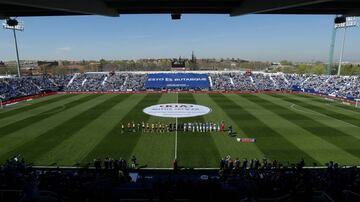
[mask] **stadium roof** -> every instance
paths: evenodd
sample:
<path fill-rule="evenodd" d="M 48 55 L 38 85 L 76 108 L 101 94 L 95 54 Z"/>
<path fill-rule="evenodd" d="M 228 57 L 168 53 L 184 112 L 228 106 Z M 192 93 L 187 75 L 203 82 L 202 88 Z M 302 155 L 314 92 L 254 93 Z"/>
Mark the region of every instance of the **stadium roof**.
<path fill-rule="evenodd" d="M 159 13 L 180 14 L 187 13 L 210 14 L 228 14 L 231 16 L 235 16 L 249 14 L 333 14 L 360 15 L 360 0 L 0 0 L 0 18 L 19 16 L 47 16 L 70 15 L 91 15 L 118 16 L 124 14 L 155 14 Z"/>

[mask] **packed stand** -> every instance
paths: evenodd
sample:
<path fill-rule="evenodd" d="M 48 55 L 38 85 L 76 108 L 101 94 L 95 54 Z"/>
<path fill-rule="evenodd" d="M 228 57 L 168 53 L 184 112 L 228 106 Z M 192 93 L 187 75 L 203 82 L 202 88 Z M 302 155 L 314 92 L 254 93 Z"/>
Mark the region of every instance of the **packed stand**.
<path fill-rule="evenodd" d="M 288 81 L 290 87 L 295 86 L 301 86 L 303 83 L 308 77 L 307 75 L 291 74 L 284 74 L 284 78 Z"/>
<path fill-rule="evenodd" d="M 50 80 L 50 76 L 46 75 L 45 76 L 29 77 L 34 85 L 37 86 L 40 90 L 45 91 L 57 91 L 58 89 L 58 87 L 56 83 L 51 79 Z"/>
<path fill-rule="evenodd" d="M 330 95 L 345 98 L 353 99 L 360 98 L 360 78 L 357 76 L 339 76 L 317 75 L 281 74 L 260 73 L 258 72 L 249 74 L 241 72 L 220 72 L 216 73 L 209 73 L 209 78 L 211 90 L 230 91 L 258 91 L 293 90 Z M 112 91 L 141 91 L 145 90 L 145 82 L 147 79 L 147 73 L 117 73 L 86 73 L 61 76 L 42 76 L 15 78 L 0 78 L 0 99 L 7 100 L 14 98 L 31 95 L 38 94 L 44 91 L 88 92 L 99 91 L 111 92 Z"/>
<path fill-rule="evenodd" d="M 106 76 L 104 75 L 106 74 L 79 74 L 72 80 L 74 81 L 70 82 L 66 89 L 68 91 L 74 91 L 78 92 L 89 91 L 101 91 L 102 89 L 104 80 Z"/>
<path fill-rule="evenodd" d="M 0 200 L 5 201 L 108 201 L 136 200 L 143 201 L 147 200 L 170 201 L 182 199 L 186 201 L 193 200 L 217 201 L 222 200 L 249 201 L 277 201 L 281 198 L 285 201 L 312 201 L 318 192 L 325 193 L 335 201 L 357 201 L 348 198 L 344 191 L 351 192 L 356 197 L 360 192 L 360 171 L 357 167 L 344 168 L 333 162 L 329 162 L 325 168 L 304 168 L 304 161 L 285 166 L 275 160 L 250 160 L 237 158 L 233 159 L 228 155 L 220 160 L 219 169 L 207 170 L 191 170 L 178 168 L 171 170 L 143 170 L 136 157 L 132 156 L 128 158 L 129 163 L 123 158 L 114 159 L 110 157 L 94 159 L 93 163 L 81 168 L 34 168 L 18 156 L 10 159 L 0 166 Z M 15 193 L 20 193 L 16 197 Z"/>
<path fill-rule="evenodd" d="M 266 157 L 262 160 L 256 159 L 249 160 L 245 158 L 241 160 L 238 158 L 233 159 L 228 155 L 220 160 L 219 165 L 219 176 L 222 181 L 228 183 L 230 188 L 240 188 L 239 191 L 253 200 L 261 198 L 277 198 L 283 196 L 287 196 L 285 201 L 292 199 L 291 201 L 295 199 L 301 201 L 312 201 L 316 191 L 320 192 L 324 192 L 336 201 L 345 201 L 344 190 L 348 190 L 356 195 L 360 193 L 360 170 L 355 166 L 353 167 L 343 168 L 338 164 L 332 161 L 328 162 L 324 168 L 306 168 L 304 159 L 296 163 L 284 166 L 276 160 L 269 161 Z"/>
<path fill-rule="evenodd" d="M 231 82 L 231 75 L 228 73 L 218 73 L 216 74 L 210 74 L 211 82 L 213 83 L 209 86 L 211 86 L 213 90 L 219 90 L 226 91 L 233 90 L 234 88 L 233 84 Z"/>
<path fill-rule="evenodd" d="M 124 83 L 127 77 L 121 74 L 116 74 L 112 73 L 105 79 L 104 88 L 105 89 L 107 89 L 109 91 L 124 91 Z"/>
<path fill-rule="evenodd" d="M 271 75 L 272 80 L 274 81 L 276 91 L 277 90 L 286 90 L 291 88 L 291 85 L 290 84 L 283 74 L 273 74 L 275 75 Z"/>
<path fill-rule="evenodd" d="M 252 91 L 256 90 L 255 83 L 254 85 L 253 78 L 250 76 L 248 76 L 244 74 L 234 73 L 229 74 L 231 75 L 234 84 L 234 88 L 232 89 L 236 90 L 241 89 L 241 90 Z"/>
<path fill-rule="evenodd" d="M 41 90 L 38 86 L 33 83 L 34 79 L 30 77 L 24 77 L 20 79 L 14 78 L 8 78 L 0 79 L 0 99 L 4 100 L 8 100 L 14 98 L 32 95 L 37 94 L 41 92 Z"/>
<path fill-rule="evenodd" d="M 75 75 L 57 75 L 53 76 L 48 76 L 49 81 L 55 83 L 56 87 L 61 91 L 68 85 L 70 81 L 73 77 Z"/>
<path fill-rule="evenodd" d="M 209 74 L 212 82 L 212 90 L 229 91 L 235 90 L 238 91 L 256 91 L 258 90 L 263 91 L 269 90 L 273 91 L 280 90 L 295 90 L 323 94 L 352 99 L 360 98 L 360 78 L 357 76 L 339 76 L 317 75 L 280 74 L 258 73 L 253 73 L 250 75 L 241 72 L 225 73 Z"/>
<path fill-rule="evenodd" d="M 145 74 L 126 74 L 126 78 L 124 84 L 124 89 L 127 90 L 138 91 L 145 90 L 145 82 L 147 78 L 147 75 Z"/>

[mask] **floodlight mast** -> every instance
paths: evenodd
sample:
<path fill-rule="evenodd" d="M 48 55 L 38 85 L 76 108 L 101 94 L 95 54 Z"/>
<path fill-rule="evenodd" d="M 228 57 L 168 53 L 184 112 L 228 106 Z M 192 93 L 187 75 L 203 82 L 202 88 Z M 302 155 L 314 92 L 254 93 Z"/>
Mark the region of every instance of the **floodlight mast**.
<path fill-rule="evenodd" d="M 358 25 L 356 17 L 350 17 L 340 16 L 336 16 L 334 20 L 334 24 L 332 38 L 330 49 L 329 58 L 328 70 L 328 74 L 331 74 L 331 70 L 333 62 L 334 49 L 336 37 L 336 33 L 338 29 L 344 29 L 344 34 L 342 44 L 341 54 L 340 57 L 339 62 L 337 75 L 339 75 L 341 74 L 341 70 L 343 57 L 345 46 L 346 36 L 347 28 L 355 27 L 359 26 Z"/>
<path fill-rule="evenodd" d="M 341 72 L 342 63 L 344 51 L 345 47 L 346 35 L 347 28 L 356 27 L 357 27 L 357 22 L 356 17 L 346 17 L 346 19 L 345 23 L 342 23 L 334 26 L 337 26 L 337 29 L 342 28 L 344 29 L 344 35 L 342 45 L 341 53 L 340 58 L 339 60 L 338 71 L 337 75 L 340 76 Z"/>
<path fill-rule="evenodd" d="M 16 50 L 17 64 L 18 77 L 21 77 L 21 69 L 19 55 L 18 46 L 17 42 L 16 31 L 22 31 L 24 30 L 24 26 L 21 24 L 15 19 L 7 19 L 3 24 L 3 28 L 6 29 L 12 30 L 13 32 L 15 47 Z"/>
<path fill-rule="evenodd" d="M 341 72 L 342 63 L 344 52 L 345 47 L 346 35 L 347 27 L 344 28 L 344 33 L 343 37 L 342 46 L 340 57 L 338 66 L 338 70 L 337 75 L 340 76 Z"/>
<path fill-rule="evenodd" d="M 330 75 L 331 75 L 331 72 L 333 64 L 334 52 L 335 46 L 336 34 L 337 30 L 335 25 L 335 21 L 334 24 L 332 31 L 331 44 L 330 46 L 329 57 L 327 69 L 327 74 Z M 336 17 L 335 18 L 336 20 Z"/>

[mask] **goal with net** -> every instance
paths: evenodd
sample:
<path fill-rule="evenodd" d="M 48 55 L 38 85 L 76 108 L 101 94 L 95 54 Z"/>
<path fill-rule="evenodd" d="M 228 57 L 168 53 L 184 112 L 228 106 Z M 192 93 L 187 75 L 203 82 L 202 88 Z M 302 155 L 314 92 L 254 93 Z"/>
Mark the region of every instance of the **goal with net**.
<path fill-rule="evenodd" d="M 4 108 L 3 101 L 5 98 L 5 96 L 4 95 L 0 95 L 0 109 L 3 109 Z"/>

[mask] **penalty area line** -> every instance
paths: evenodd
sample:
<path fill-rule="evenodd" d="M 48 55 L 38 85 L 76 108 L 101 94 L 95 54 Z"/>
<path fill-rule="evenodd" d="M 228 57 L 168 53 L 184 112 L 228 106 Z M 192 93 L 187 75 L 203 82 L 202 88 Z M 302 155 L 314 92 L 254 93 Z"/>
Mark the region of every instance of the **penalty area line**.
<path fill-rule="evenodd" d="M 335 118 L 319 112 L 315 112 L 304 110 L 302 110 L 295 107 L 298 105 L 294 104 L 291 104 L 290 107 L 292 109 L 295 111 L 302 112 L 300 113 L 310 114 L 318 116 L 326 117 L 327 118 L 341 122 L 345 124 L 351 125 L 353 127 L 358 127 L 359 129 L 359 126 L 353 124 L 340 119 Z"/>

